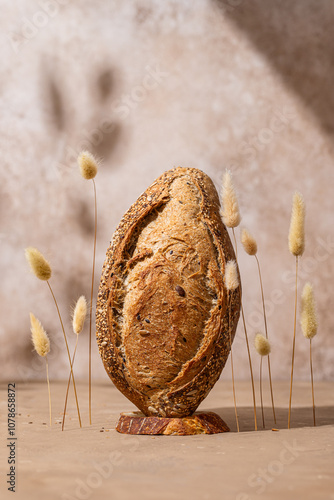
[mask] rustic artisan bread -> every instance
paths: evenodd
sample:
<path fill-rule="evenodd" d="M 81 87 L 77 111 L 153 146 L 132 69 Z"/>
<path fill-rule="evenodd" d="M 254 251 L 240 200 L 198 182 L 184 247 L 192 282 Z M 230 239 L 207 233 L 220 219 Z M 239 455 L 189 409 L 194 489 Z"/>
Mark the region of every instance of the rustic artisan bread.
<path fill-rule="evenodd" d="M 106 370 L 116 387 L 147 416 L 180 417 L 192 414 L 211 389 L 219 377 L 230 351 L 228 322 L 230 317 L 231 336 L 234 337 L 240 309 L 240 289 L 235 290 L 230 296 L 231 306 L 229 316 L 227 292 L 224 286 L 224 271 L 227 260 L 236 258 L 226 229 L 219 215 L 219 199 L 215 188 L 209 177 L 199 170 L 179 167 L 166 172 L 144 192 L 123 217 L 114 235 L 104 264 L 97 303 L 97 340 L 101 356 Z"/>

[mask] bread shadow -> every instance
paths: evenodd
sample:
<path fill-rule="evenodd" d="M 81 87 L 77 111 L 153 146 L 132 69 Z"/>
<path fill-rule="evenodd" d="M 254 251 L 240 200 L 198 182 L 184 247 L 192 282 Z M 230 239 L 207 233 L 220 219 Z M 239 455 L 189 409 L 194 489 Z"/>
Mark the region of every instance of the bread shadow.
<path fill-rule="evenodd" d="M 274 421 L 272 407 L 264 407 L 265 429 L 263 428 L 261 408 L 257 406 L 257 418 L 258 430 L 269 430 L 273 428 L 278 429 L 288 429 L 288 408 L 275 407 L 276 421 L 276 425 Z M 301 428 L 313 426 L 313 414 L 312 407 L 299 407 L 291 409 L 291 423 L 290 428 Z M 254 431 L 254 412 L 253 407 L 237 407 L 238 416 L 239 422 L 240 432 L 245 432 Z M 320 406 L 316 408 L 316 426 L 334 425 L 334 406 Z M 234 407 L 226 408 L 214 408 L 209 410 L 218 414 L 226 423 L 232 432 L 237 432 L 235 413 Z"/>

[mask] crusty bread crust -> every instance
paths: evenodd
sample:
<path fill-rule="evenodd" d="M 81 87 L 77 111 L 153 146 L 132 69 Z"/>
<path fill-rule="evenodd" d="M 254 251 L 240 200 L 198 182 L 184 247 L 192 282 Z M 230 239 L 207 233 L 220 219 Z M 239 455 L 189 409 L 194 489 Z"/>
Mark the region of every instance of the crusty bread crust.
<path fill-rule="evenodd" d="M 219 215 L 219 198 L 211 179 L 200 170 L 179 167 L 164 173 L 144 192 L 123 217 L 112 239 L 103 268 L 97 302 L 96 324 L 98 346 L 106 371 L 118 389 L 147 416 L 182 417 L 192 414 L 217 381 L 226 362 L 230 349 L 228 323 L 233 340 L 240 312 L 240 286 L 228 298 L 223 278 L 226 262 L 235 256 L 227 231 Z"/>

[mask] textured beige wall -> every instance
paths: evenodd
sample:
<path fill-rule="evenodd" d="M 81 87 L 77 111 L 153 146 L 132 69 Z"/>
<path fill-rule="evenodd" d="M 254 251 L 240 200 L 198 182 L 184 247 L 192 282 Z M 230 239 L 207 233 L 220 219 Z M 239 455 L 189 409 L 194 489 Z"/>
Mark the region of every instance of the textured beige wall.
<path fill-rule="evenodd" d="M 79 177 L 74 158 L 83 146 L 105 159 L 96 180 L 98 192 L 99 220 L 96 288 L 108 243 L 121 216 L 144 189 L 164 171 L 176 165 L 198 167 L 210 175 L 219 188 L 224 168 L 231 167 L 239 195 L 243 223 L 257 238 L 267 300 L 269 331 L 273 343 L 272 370 L 275 378 L 289 378 L 293 314 L 293 278 L 294 260 L 286 247 L 293 190 L 303 192 L 307 206 L 307 244 L 300 271 L 300 285 L 309 279 L 314 283 L 319 315 L 319 333 L 314 342 L 314 367 L 316 379 L 334 378 L 334 354 L 332 298 L 334 237 L 333 228 L 333 141 L 334 125 L 332 1 L 216 0 L 169 1 L 80 0 L 20 1 L 10 3 L 1 1 L 1 157 L 0 214 L 1 258 L 0 345 L 2 378 L 43 378 L 44 372 L 31 348 L 29 329 L 29 310 L 41 319 L 54 344 L 50 376 L 58 379 L 68 374 L 64 349 L 56 313 L 46 285 L 30 274 L 22 250 L 29 245 L 38 247 L 52 263 L 54 274 L 52 281 L 73 347 L 75 337 L 70 333 L 69 310 L 81 293 L 89 297 L 93 230 L 92 185 Z M 240 252 L 240 266 L 243 279 L 244 303 L 250 336 L 263 327 L 255 260 Z M 234 347 L 237 377 L 246 379 L 249 373 L 243 331 L 240 324 Z M 308 378 L 308 342 L 297 332 L 296 378 Z M 76 368 L 78 376 L 87 377 L 87 330 L 82 334 Z M 93 377 L 105 376 L 94 342 Z M 256 373 L 259 361 L 253 353 Z M 229 377 L 229 365 L 222 376 Z"/>

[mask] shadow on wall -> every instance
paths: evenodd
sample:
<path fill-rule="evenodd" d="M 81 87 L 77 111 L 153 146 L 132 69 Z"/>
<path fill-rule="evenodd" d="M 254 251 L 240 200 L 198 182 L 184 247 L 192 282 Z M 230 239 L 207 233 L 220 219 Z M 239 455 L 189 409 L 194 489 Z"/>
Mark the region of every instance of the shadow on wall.
<path fill-rule="evenodd" d="M 257 50 L 261 52 L 278 72 L 286 85 L 295 92 L 312 111 L 325 132 L 330 135 L 334 135 L 334 93 L 332 88 L 334 79 L 334 63 L 333 20 L 334 6 L 332 0 L 325 0 L 321 2 L 314 0 L 297 0 L 293 2 L 286 0 L 277 1 L 273 0 L 254 0 L 250 2 L 243 0 L 212 0 L 220 9 L 223 16 L 229 19 L 241 30 L 247 35 Z"/>
<path fill-rule="evenodd" d="M 89 90 L 88 94 L 90 100 L 87 104 L 86 116 L 84 116 L 84 122 L 77 122 L 71 110 L 70 97 L 66 92 L 66 85 L 62 85 L 58 75 L 65 73 L 65 69 L 53 66 L 42 58 L 41 63 L 41 104 L 47 123 L 55 137 L 55 142 L 62 143 L 64 137 L 69 143 L 64 146 L 65 151 L 63 161 L 65 165 L 69 162 L 67 149 L 71 150 L 72 154 L 70 159 L 76 163 L 76 157 L 82 149 L 87 149 L 99 158 L 108 159 L 117 147 L 123 131 L 120 123 L 110 118 L 110 114 L 113 110 L 112 104 L 118 92 L 116 88 L 115 77 L 116 70 L 107 67 L 107 62 L 102 66 L 97 67 L 90 78 L 82 74 L 82 86 Z M 83 127 L 84 132 L 80 131 Z"/>

